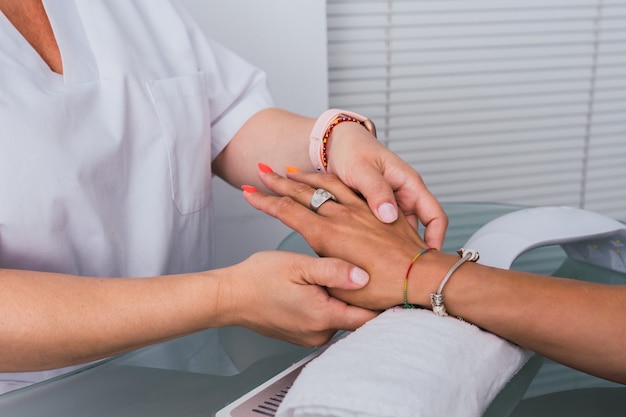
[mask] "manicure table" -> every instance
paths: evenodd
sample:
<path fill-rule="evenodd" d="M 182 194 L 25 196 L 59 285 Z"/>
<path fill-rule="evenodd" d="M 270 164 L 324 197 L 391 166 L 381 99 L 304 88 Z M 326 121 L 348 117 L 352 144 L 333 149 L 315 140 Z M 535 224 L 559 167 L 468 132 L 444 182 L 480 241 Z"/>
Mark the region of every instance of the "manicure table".
<path fill-rule="evenodd" d="M 231 357 L 245 368 L 241 373 L 231 376 L 220 376 L 129 364 L 124 355 L 100 361 L 64 375 L 11 392 L 0 396 L 0 417 L 70 417 L 74 416 L 99 417 L 213 416 L 220 408 L 261 384 L 313 351 L 261 336 L 245 329 L 233 327 L 220 329 L 220 337 Z M 533 379 L 531 383 L 520 381 L 520 388 L 507 386 L 484 415 L 491 417 L 505 417 L 510 415 L 522 396 L 526 398 L 523 402 L 546 395 L 577 389 L 624 389 L 619 385 L 604 381 L 538 357 L 530 360 L 520 372 L 521 377 Z M 572 259 L 566 255 L 560 245 L 550 245 L 533 249 L 519 256 L 511 265 L 511 269 L 618 284 L 626 284 L 626 275 Z M 443 251 L 453 252 L 464 245 L 473 234 L 484 225 L 499 217 L 524 208 L 519 206 L 487 203 L 444 203 L 450 222 Z M 278 249 L 306 253 L 313 253 L 298 233 L 292 233 L 285 238 Z"/>

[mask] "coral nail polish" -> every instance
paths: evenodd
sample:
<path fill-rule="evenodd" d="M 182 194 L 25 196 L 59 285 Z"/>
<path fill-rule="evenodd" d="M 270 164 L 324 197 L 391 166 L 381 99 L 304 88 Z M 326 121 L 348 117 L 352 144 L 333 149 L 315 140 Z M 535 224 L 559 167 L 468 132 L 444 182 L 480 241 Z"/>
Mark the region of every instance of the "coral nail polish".
<path fill-rule="evenodd" d="M 300 172 L 300 169 L 294 166 L 287 165 L 286 167 L 286 171 L 289 173 L 296 173 Z"/>
<path fill-rule="evenodd" d="M 273 172 L 272 168 L 267 165 L 262 163 L 258 163 L 258 166 L 261 172 L 266 173 L 273 173 Z"/>
<path fill-rule="evenodd" d="M 258 192 L 258 189 L 252 186 L 246 185 L 242 185 L 241 187 L 243 191 L 247 192 L 252 193 Z"/>

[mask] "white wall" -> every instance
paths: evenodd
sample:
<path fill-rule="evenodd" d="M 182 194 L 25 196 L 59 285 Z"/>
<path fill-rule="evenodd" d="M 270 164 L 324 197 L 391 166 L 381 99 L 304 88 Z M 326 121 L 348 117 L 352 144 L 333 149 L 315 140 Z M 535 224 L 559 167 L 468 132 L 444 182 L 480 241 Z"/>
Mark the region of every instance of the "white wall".
<path fill-rule="evenodd" d="M 224 44 L 248 60 L 266 71 L 269 85 L 277 106 L 308 116 L 315 117 L 327 108 L 328 98 L 326 31 L 326 0 L 274 0 L 270 1 L 248 0 L 177 0 L 189 8 L 203 29 L 208 35 Z M 240 192 L 218 179 L 215 183 L 216 210 L 218 218 L 216 231 L 218 239 L 216 266 L 223 266 L 238 262 L 256 251 L 275 248 L 290 230 L 277 221 L 249 207 L 242 197 Z"/>

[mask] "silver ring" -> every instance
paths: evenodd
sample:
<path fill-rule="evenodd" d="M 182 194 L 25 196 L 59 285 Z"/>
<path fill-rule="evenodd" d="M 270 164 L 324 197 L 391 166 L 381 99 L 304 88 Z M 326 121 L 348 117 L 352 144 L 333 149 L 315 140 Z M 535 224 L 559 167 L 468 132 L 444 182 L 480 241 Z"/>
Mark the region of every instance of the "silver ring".
<path fill-rule="evenodd" d="M 311 198 L 310 205 L 311 209 L 316 212 L 320 206 L 329 200 L 337 201 L 334 195 L 326 190 L 321 188 L 316 189 Z"/>

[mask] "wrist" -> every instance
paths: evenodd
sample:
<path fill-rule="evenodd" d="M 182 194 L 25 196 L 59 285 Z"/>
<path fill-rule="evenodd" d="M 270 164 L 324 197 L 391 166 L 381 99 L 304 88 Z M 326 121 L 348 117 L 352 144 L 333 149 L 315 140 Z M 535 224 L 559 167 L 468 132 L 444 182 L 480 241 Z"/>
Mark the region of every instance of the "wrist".
<path fill-rule="evenodd" d="M 420 257 L 415 266 L 411 269 L 408 284 L 407 294 L 408 303 L 418 305 L 424 308 L 431 308 L 430 294 L 435 293 L 441 281 L 445 275 L 458 259 L 458 256 L 437 251 L 431 250 Z"/>
<path fill-rule="evenodd" d="M 418 251 L 416 255 L 412 257 L 404 277 L 403 294 L 403 308 L 408 309 L 414 308 L 414 303 L 409 303 L 408 298 L 408 285 L 411 272 L 414 265 L 418 260 L 421 256 L 432 250 L 436 249 L 428 247 Z"/>
<path fill-rule="evenodd" d="M 209 327 L 221 327 L 241 325 L 241 321 L 245 313 L 241 309 L 243 292 L 239 290 L 237 284 L 237 265 L 233 265 L 228 267 L 207 271 L 206 282 L 209 289 L 206 293 L 202 294 L 203 302 L 210 310 L 208 314 Z"/>
<path fill-rule="evenodd" d="M 312 165 L 317 172 L 327 172 L 329 151 L 328 150 L 329 140 L 335 128 L 344 123 L 354 123 L 363 127 L 373 135 L 376 136 L 376 130 L 372 121 L 357 113 L 339 109 L 331 109 L 324 112 L 317 120 L 310 134 L 309 155 Z"/>

